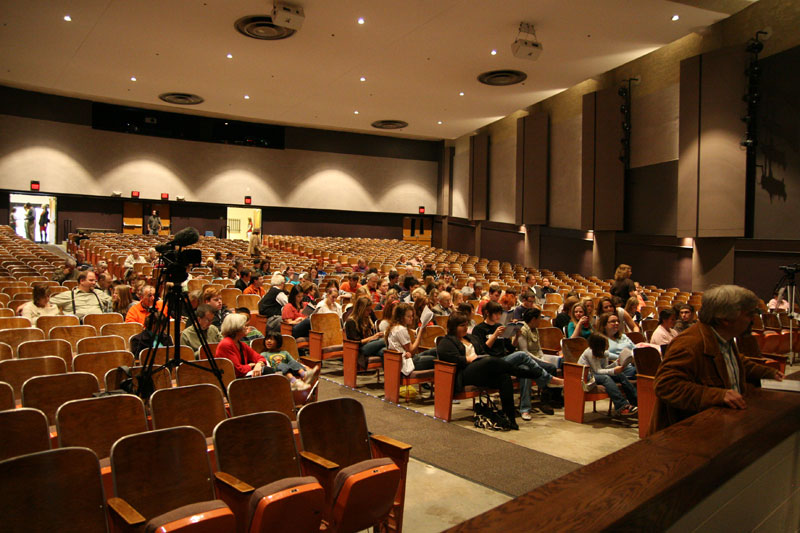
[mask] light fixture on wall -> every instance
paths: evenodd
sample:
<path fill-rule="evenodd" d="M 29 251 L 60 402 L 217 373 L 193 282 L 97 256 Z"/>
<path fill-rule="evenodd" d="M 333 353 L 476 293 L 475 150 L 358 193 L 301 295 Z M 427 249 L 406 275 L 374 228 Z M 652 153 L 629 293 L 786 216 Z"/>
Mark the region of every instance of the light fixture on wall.
<path fill-rule="evenodd" d="M 244 204 L 246 205 L 250 205 L 252 204 L 252 200 L 251 196 L 245 196 L 244 199 Z"/>
<path fill-rule="evenodd" d="M 169 200 L 169 193 L 161 193 L 161 199 L 164 200 Z"/>
<path fill-rule="evenodd" d="M 40 184 L 38 180 L 31 180 L 30 183 L 30 190 L 32 191 L 36 191 L 36 192 L 40 191 Z"/>
<path fill-rule="evenodd" d="M 121 197 L 121 191 L 112 191 L 111 196 L 114 197 Z"/>
<path fill-rule="evenodd" d="M 185 201 L 185 196 L 176 196 L 176 201 L 182 202 Z"/>
<path fill-rule="evenodd" d="M 138 191 L 132 191 L 131 194 L 131 198 L 139 198 L 140 196 L 140 192 Z"/>

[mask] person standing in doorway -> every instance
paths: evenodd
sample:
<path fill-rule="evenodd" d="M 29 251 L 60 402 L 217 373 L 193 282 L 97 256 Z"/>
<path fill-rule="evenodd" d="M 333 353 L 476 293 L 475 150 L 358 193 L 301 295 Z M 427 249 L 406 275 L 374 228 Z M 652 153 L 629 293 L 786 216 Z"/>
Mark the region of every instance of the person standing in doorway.
<path fill-rule="evenodd" d="M 148 232 L 149 235 L 158 235 L 162 227 L 162 223 L 159 215 L 157 210 L 152 210 L 152 213 L 147 222 Z"/>
<path fill-rule="evenodd" d="M 27 202 L 24 206 L 25 212 L 25 228 L 26 238 L 32 241 L 35 241 L 35 237 L 34 233 L 35 227 L 35 214 L 31 204 Z"/>
<path fill-rule="evenodd" d="M 48 236 L 47 236 L 49 221 L 50 223 L 49 214 L 49 204 L 43 204 L 41 213 L 38 221 L 40 238 L 40 242 L 44 244 L 48 243 Z"/>
<path fill-rule="evenodd" d="M 248 225 L 246 233 L 246 238 L 249 243 L 249 241 L 253 233 L 254 227 L 253 222 L 251 217 L 248 217 Z"/>

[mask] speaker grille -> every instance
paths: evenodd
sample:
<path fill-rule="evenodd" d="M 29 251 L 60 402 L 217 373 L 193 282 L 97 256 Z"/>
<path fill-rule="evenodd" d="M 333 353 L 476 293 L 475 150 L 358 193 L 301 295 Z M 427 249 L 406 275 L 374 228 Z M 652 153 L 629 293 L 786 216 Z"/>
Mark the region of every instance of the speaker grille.
<path fill-rule="evenodd" d="M 408 123 L 404 121 L 400 120 L 395 120 L 389 119 L 387 120 L 379 120 L 372 123 L 371 126 L 378 129 L 392 130 L 397 129 L 401 129 L 407 127 Z"/>
<path fill-rule="evenodd" d="M 204 99 L 198 95 L 189 93 L 172 92 L 159 95 L 159 98 L 163 101 L 174 104 L 183 105 L 196 105 L 204 102 Z"/>
<path fill-rule="evenodd" d="M 287 38 L 296 33 L 295 29 L 286 28 L 275 25 L 269 15 L 251 15 L 242 17 L 235 22 L 235 27 L 238 32 L 248 37 L 261 40 L 279 40 Z"/>
<path fill-rule="evenodd" d="M 478 81 L 484 84 L 492 86 L 504 86 L 516 84 L 526 80 L 527 76 L 525 73 L 517 70 L 504 69 L 485 72 L 478 76 Z"/>

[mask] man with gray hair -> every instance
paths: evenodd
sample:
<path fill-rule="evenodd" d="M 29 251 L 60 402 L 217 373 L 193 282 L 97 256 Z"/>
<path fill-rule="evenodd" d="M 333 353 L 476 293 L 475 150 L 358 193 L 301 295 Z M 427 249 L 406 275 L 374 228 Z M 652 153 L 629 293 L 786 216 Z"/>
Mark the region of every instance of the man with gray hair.
<path fill-rule="evenodd" d="M 738 409 L 746 408 L 745 394 L 749 383 L 757 386 L 762 378 L 783 379 L 783 374 L 775 369 L 759 364 L 739 354 L 734 339 L 748 330 L 757 311 L 758 297 L 750 290 L 734 285 L 722 285 L 710 289 L 704 293 L 698 322 L 672 341 L 656 374 L 654 387 L 657 398 L 649 430 L 651 434 L 708 408 L 717 406 Z"/>
<path fill-rule="evenodd" d="M 67 280 L 77 280 L 78 276 L 80 273 L 77 269 L 77 264 L 75 260 L 71 258 L 65 260 L 64 268 L 63 266 L 62 270 L 56 272 L 52 279 L 60 284 Z"/>

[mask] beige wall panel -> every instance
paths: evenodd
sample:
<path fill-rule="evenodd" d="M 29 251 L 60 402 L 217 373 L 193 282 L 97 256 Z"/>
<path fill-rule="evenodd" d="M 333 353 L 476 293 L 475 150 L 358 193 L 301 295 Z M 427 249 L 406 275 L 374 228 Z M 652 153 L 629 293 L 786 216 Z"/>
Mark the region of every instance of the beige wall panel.
<path fill-rule="evenodd" d="M 39 179 L 43 192 L 72 193 L 106 196 L 116 189 L 126 195 L 132 190 L 140 190 L 142 198 L 158 198 L 161 192 L 169 192 L 171 197 L 184 196 L 189 201 L 241 204 L 245 195 L 251 195 L 255 204 L 263 205 L 386 212 L 417 212 L 418 206 L 424 205 L 436 213 L 437 201 L 437 162 L 411 160 L 296 150 L 273 150 L 142 136 L 97 130 L 84 126 L 0 115 L 0 182 L 4 188 L 28 190 L 30 179 Z"/>
<path fill-rule="evenodd" d="M 563 228 L 580 229 L 581 221 L 580 217 L 581 191 L 582 116 L 578 114 L 567 120 L 551 123 L 550 130 L 550 170 L 549 193 L 550 202 L 549 217 L 549 226 Z"/>
<path fill-rule="evenodd" d="M 631 168 L 635 168 L 674 160 L 678 158 L 679 99 L 681 86 L 677 83 L 673 83 L 658 91 L 638 97 L 638 87 L 633 85 L 632 92 L 633 97 L 631 119 L 632 128 L 631 133 Z"/>
<path fill-rule="evenodd" d="M 508 223 L 515 223 L 517 195 L 516 184 L 517 116 L 514 114 L 489 126 L 488 131 L 490 136 L 489 151 L 489 220 Z"/>
<path fill-rule="evenodd" d="M 453 186 L 452 190 L 453 202 L 452 216 L 465 219 L 469 217 L 468 209 L 469 203 L 469 159 L 470 155 L 469 150 L 469 136 L 464 136 L 455 140 L 455 154 L 453 164 Z"/>

